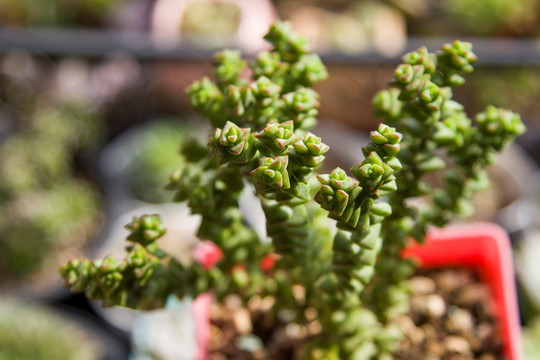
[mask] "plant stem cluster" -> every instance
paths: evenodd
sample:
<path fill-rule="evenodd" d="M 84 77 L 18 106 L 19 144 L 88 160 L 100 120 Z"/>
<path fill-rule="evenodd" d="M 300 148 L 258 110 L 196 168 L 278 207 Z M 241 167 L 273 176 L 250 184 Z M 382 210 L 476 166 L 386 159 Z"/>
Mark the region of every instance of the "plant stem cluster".
<path fill-rule="evenodd" d="M 302 325 L 314 320 L 304 314 L 314 314 L 323 331 L 306 339 L 302 355 L 306 359 L 391 359 L 402 334 L 392 321 L 407 308 L 407 279 L 414 265 L 400 256 L 408 239 L 422 240 L 429 225 L 445 226 L 453 214 L 469 214 L 469 195 L 486 185 L 485 167 L 494 161 L 496 153 L 525 130 L 518 115 L 491 106 L 473 121 L 467 117 L 462 106 L 452 99 L 452 89 L 464 82 L 463 75 L 471 72 L 475 57 L 469 43 L 457 42 L 443 46 L 441 51 L 432 54 L 423 48 L 404 56 L 390 84 L 392 88 L 378 93 L 374 100 L 375 112 L 385 120 L 370 136 L 371 142 L 362 148 L 365 159 L 346 171 L 338 167 L 326 175 L 316 173 L 330 147 L 310 131 L 316 124 L 319 103 L 317 94 L 310 86 L 328 76 L 318 56 L 311 54 L 306 40 L 292 32 L 288 23 L 276 23 L 265 37 L 273 46 L 272 51 L 264 51 L 248 62 L 235 50 L 216 54 L 212 81 L 206 78 L 194 83 L 187 92 L 192 104 L 216 128 L 206 146 L 186 142 L 183 153 L 188 165 L 172 174 L 167 188 L 175 192 L 174 200 L 187 202 L 192 211 L 203 218 L 197 236 L 215 244 L 224 255 L 213 267 L 196 262 L 184 265 L 160 249 L 156 241 L 165 231 L 157 215 L 143 215 L 128 225 L 130 246 L 126 260 L 105 259 L 94 261 L 79 259 L 66 264 L 61 271 L 67 285 L 109 305 L 119 305 L 145 309 L 162 306 L 169 295 L 196 297 L 199 293 L 213 291 L 219 299 L 231 293 L 240 295 L 246 303 L 254 296 L 273 296 L 275 304 L 271 311 L 278 322 L 286 310 L 289 320 Z M 264 211 L 270 243 L 262 240 L 246 223 L 239 201 L 241 192 L 254 191 Z M 435 187 L 425 178 L 436 171 L 443 180 Z M 411 200 L 421 200 L 421 205 L 412 205 Z"/>

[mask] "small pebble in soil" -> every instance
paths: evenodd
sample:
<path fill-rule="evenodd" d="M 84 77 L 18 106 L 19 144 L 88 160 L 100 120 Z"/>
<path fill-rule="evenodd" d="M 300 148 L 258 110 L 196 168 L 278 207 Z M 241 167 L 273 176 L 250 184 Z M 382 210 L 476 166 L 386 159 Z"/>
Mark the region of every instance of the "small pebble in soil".
<path fill-rule="evenodd" d="M 239 308 L 234 310 L 232 314 L 234 325 L 237 330 L 240 334 L 249 334 L 252 330 L 252 324 L 250 312 L 247 308 Z"/>
<path fill-rule="evenodd" d="M 431 276 L 435 281 L 437 290 L 443 294 L 449 294 L 461 288 L 472 281 L 473 279 L 472 275 L 467 273 L 468 272 L 463 273 L 463 272 L 458 273 L 451 268 L 447 268 L 445 269 L 438 269 L 438 271 L 434 271 Z M 426 274 L 423 275 L 426 276 Z"/>
<path fill-rule="evenodd" d="M 450 333 L 462 335 L 468 335 L 472 334 L 474 326 L 474 322 L 473 315 L 468 311 L 464 309 L 456 307 L 453 307 L 449 309 L 445 323 L 445 327 Z"/>
<path fill-rule="evenodd" d="M 436 290 L 436 285 L 434 280 L 430 278 L 423 276 L 415 276 L 410 280 L 410 284 L 411 292 L 415 294 L 420 295 L 433 294 Z"/>
<path fill-rule="evenodd" d="M 255 314 L 264 313 L 268 312 L 273 306 L 275 302 L 275 300 L 273 297 L 269 296 L 262 298 L 260 296 L 256 295 L 249 300 L 248 304 L 248 308 L 250 312 Z"/>
<path fill-rule="evenodd" d="M 461 336 L 453 335 L 445 337 L 443 342 L 445 349 L 446 353 L 453 353 L 461 355 L 467 357 L 471 355 L 471 349 L 469 344 L 467 340 Z"/>
<path fill-rule="evenodd" d="M 263 345 L 263 341 L 257 336 L 252 334 L 242 335 L 237 337 L 235 341 L 235 345 L 239 350 L 244 351 L 251 353 L 254 353 L 262 349 Z"/>
<path fill-rule="evenodd" d="M 454 299 L 454 303 L 459 306 L 464 307 L 472 308 L 475 306 L 481 305 L 483 301 L 489 298 L 488 290 L 484 284 L 478 283 L 480 284 L 468 284 L 462 288 L 458 289 L 456 295 Z"/>
<path fill-rule="evenodd" d="M 440 341 L 433 339 L 427 339 L 424 344 L 425 344 L 424 350 L 428 353 L 430 353 L 434 355 L 441 356 L 445 353 L 445 349 L 444 344 Z"/>
<path fill-rule="evenodd" d="M 425 317 L 429 319 L 438 319 L 442 317 L 446 312 L 446 304 L 444 300 L 441 295 L 435 294 L 430 294 L 428 295 L 415 296 L 411 298 L 411 313 Z"/>
<path fill-rule="evenodd" d="M 410 316 L 401 316 L 398 320 L 398 325 L 402 330 L 406 338 L 414 345 L 418 345 L 422 343 L 425 339 L 425 335 L 423 331 L 415 325 L 413 321 Z"/>

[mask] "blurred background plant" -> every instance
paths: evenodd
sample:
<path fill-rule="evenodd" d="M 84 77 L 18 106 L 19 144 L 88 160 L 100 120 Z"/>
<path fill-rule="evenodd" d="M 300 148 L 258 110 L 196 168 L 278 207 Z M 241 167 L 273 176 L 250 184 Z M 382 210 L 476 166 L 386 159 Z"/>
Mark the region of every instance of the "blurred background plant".
<path fill-rule="evenodd" d="M 306 9 L 316 9 L 329 16 L 339 16 L 344 20 L 356 18 L 356 27 L 370 25 L 379 26 L 377 17 L 365 15 L 379 15 L 381 11 L 394 12 L 394 22 L 402 22 L 406 24 L 408 36 L 450 36 L 454 37 L 473 36 L 497 36 L 526 37 L 537 36 L 539 31 L 540 10 L 537 0 L 487 0 L 483 1 L 465 0 L 443 0 L 439 1 L 419 0 L 346 0 L 327 1 L 317 0 L 274 0 L 280 16 L 294 22 L 295 16 Z M 358 33 L 344 31 L 338 34 L 342 37 L 349 36 L 349 41 L 353 41 Z M 341 29 L 352 28 L 349 21 L 344 21 Z M 323 25 L 331 29 L 335 24 L 331 22 Z M 319 20 L 315 18 L 309 25 L 314 26 Z M 390 16 L 385 20 L 393 20 Z"/>
<path fill-rule="evenodd" d="M 486 0 L 482 1 L 466 0 L 445 0 L 434 2 L 423 0 L 408 0 L 404 1 L 390 0 L 391 4 L 402 10 L 407 19 L 410 34 L 428 36 L 494 36 L 527 37 L 538 35 L 539 15 L 540 17 L 538 2 L 534 0 Z"/>
<path fill-rule="evenodd" d="M 312 31 L 318 27 L 325 27 L 323 32 L 318 31 L 325 40 L 349 50 L 360 49 L 371 31 L 380 25 L 380 20 L 386 20 L 386 26 L 401 27 L 405 24 L 408 36 L 494 36 L 533 37 L 539 34 L 540 8 L 536 0 L 443 0 L 434 2 L 427 0 L 340 0 L 329 1 L 317 0 L 271 0 L 280 18 L 303 24 Z M 159 9 L 180 10 L 184 13 L 176 32 L 194 36 L 221 36 L 234 35 L 242 18 L 241 7 L 250 0 L 198 1 L 142 0 L 129 2 L 125 0 L 0 0 L 0 20 L 5 27 L 78 27 L 93 28 L 111 26 L 120 17 L 126 18 L 128 10 L 134 11 L 134 4 L 138 2 L 139 9 L 138 16 L 146 17 L 145 24 L 149 19 L 148 14 Z M 179 16 L 169 12 L 168 18 Z M 140 14 L 142 8 L 146 8 L 145 15 Z"/>
<path fill-rule="evenodd" d="M 48 359 L 67 360 L 71 359 L 90 360 L 103 359 L 105 350 L 96 335 L 89 332 L 88 328 L 48 306 L 6 298 L 0 298 L 0 359 L 4 360 L 13 359 Z"/>
<path fill-rule="evenodd" d="M 539 343 L 540 335 L 540 317 L 535 317 L 530 323 L 530 325 L 523 330 L 523 338 L 524 360 L 535 360 L 540 358 L 540 341 Z"/>
<path fill-rule="evenodd" d="M 34 0 L 0 0 L 0 20 L 4 26 L 15 27 L 25 27 L 29 26 L 42 27 L 57 27 L 61 26 L 72 27 L 103 27 L 107 22 L 112 13 L 120 7 L 126 0 Z"/>
<path fill-rule="evenodd" d="M 130 72 L 130 63 L 120 59 L 113 59 L 101 64 L 91 66 L 82 60 L 66 59 L 55 62 L 39 59 L 23 53 L 13 53 L 2 57 L 1 64 L 0 120 L 5 126 L 0 142 L 0 268 L 2 287 L 32 289 L 43 295 L 52 293 L 61 286 L 56 280 L 57 266 L 62 263 L 62 259 L 87 252 L 99 238 L 99 232 L 103 225 L 101 214 L 105 206 L 97 176 L 91 167 L 92 159 L 104 143 L 107 131 L 104 118 L 103 107 L 126 83 L 121 75 Z M 115 62 L 123 66 L 124 71 L 114 71 L 116 76 L 103 77 Z"/>
<path fill-rule="evenodd" d="M 121 156 L 125 161 L 119 175 L 129 193 L 128 197 L 143 202 L 157 204 L 171 201 L 170 194 L 164 190 L 163 179 L 167 179 L 171 172 L 178 168 L 183 166 L 184 160 L 179 148 L 191 137 L 197 136 L 197 132 L 191 121 L 179 118 L 157 118 L 150 120 L 146 123 L 133 129 L 125 134 L 126 138 L 120 138 L 111 145 L 115 147 L 114 151 L 123 153 L 122 157 L 118 152 L 115 156 Z"/>
<path fill-rule="evenodd" d="M 95 186 L 83 176 L 84 169 L 77 169 L 76 156 L 87 156 L 98 147 L 102 132 L 101 125 L 93 110 L 75 102 L 56 102 L 34 88 L 32 83 L 38 80 L 28 70 L 26 74 L 12 64 L 17 60 L 9 57 L 4 62 L 2 77 L 3 87 L 1 107 L 5 114 L 10 111 L 13 116 L 4 119 L 17 125 L 11 136 L 0 143 L 0 267 L 3 280 L 11 278 L 19 280 L 25 276 L 56 265 L 56 256 L 69 248 L 79 248 L 94 234 L 99 219 L 100 195 Z M 20 58 L 30 68 L 37 66 L 30 58 Z"/>

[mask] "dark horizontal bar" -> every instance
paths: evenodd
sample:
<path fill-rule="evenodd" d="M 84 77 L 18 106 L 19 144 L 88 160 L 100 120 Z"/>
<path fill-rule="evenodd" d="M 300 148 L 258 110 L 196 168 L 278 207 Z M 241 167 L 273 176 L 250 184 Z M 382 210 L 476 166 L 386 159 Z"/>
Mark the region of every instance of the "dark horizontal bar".
<path fill-rule="evenodd" d="M 24 51 L 38 55 L 95 57 L 100 58 L 122 53 L 126 53 L 143 60 L 158 60 L 171 59 L 188 60 L 205 59 L 211 56 L 213 49 L 204 49 L 186 45 L 164 46 L 160 47 L 150 33 L 113 31 L 95 31 L 75 29 L 24 29 L 12 30 L 0 29 L 0 53 L 7 53 L 15 50 Z"/>
<path fill-rule="evenodd" d="M 0 29 L 0 53 L 6 53 L 16 50 L 20 50 L 35 54 L 54 56 L 77 56 L 97 58 L 105 57 L 120 53 L 127 53 L 141 60 L 192 60 L 209 59 L 216 49 L 205 49 L 193 43 L 181 43 L 168 46 L 159 46 L 152 34 L 131 32 L 113 31 L 95 31 L 75 29 Z M 479 59 L 478 63 L 483 65 L 506 66 L 540 65 L 540 42 L 534 39 L 465 38 L 461 40 L 472 42 Z M 388 57 L 376 52 L 367 52 L 356 54 L 348 54 L 337 52 L 327 52 L 320 55 L 326 63 L 349 63 L 354 64 L 377 63 L 385 63 L 394 64 L 399 62 L 400 57 Z M 427 37 L 410 37 L 403 53 L 417 49 L 420 45 L 425 45 L 431 50 L 437 50 L 442 44 L 453 41 L 449 38 Z M 229 47 L 235 47 L 232 41 Z"/>
<path fill-rule="evenodd" d="M 483 38 L 464 37 L 458 40 L 470 42 L 473 44 L 473 50 L 478 57 L 478 64 L 493 66 L 520 66 L 533 65 L 540 66 L 540 41 L 536 39 Z M 368 62 L 387 63 L 394 64 L 400 62 L 401 56 L 391 57 L 386 57 L 377 53 L 369 53 L 348 55 L 337 53 L 330 53 L 321 55 L 326 61 L 356 63 Z M 438 50 L 443 44 L 452 42 L 456 38 L 434 37 L 408 37 L 406 48 L 401 53 L 406 53 L 417 49 L 421 46 L 425 46 L 431 51 Z"/>

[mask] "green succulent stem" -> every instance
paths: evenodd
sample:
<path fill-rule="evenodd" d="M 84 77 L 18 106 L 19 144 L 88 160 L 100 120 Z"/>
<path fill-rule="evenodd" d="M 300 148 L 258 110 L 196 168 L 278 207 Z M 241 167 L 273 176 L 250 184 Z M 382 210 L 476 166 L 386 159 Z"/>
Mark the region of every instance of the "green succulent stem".
<path fill-rule="evenodd" d="M 524 128 L 518 116 L 508 111 L 490 107 L 473 121 L 466 116 L 462 105 L 452 100 L 452 89 L 464 83 L 464 75 L 473 71 L 472 65 L 476 60 L 470 44 L 457 41 L 443 46 L 440 52 L 430 53 L 424 47 L 403 57 L 404 65 L 399 66 L 391 84 L 395 89 L 381 91 L 374 99 L 375 113 L 403 133 L 402 150 L 397 156 L 403 167 L 395 176 L 399 190 L 388 195 L 388 200 L 394 211 L 384 222 L 383 231 L 385 242 L 377 264 L 373 291 L 363 296 L 373 307 L 382 321 L 390 325 L 392 319 L 407 310 L 407 291 L 406 280 L 414 268 L 414 264 L 399 258 L 410 237 L 422 242 L 429 225 L 444 226 L 456 215 L 469 216 L 472 210 L 469 199 L 473 193 L 487 185 L 485 169 L 493 160 L 494 154 L 512 141 L 514 137 L 522 133 Z M 429 173 L 438 173 L 444 180 L 440 186 L 432 186 L 425 179 Z M 421 206 L 411 206 L 411 199 L 420 199 Z M 486 131 L 488 126 L 493 132 Z"/>

